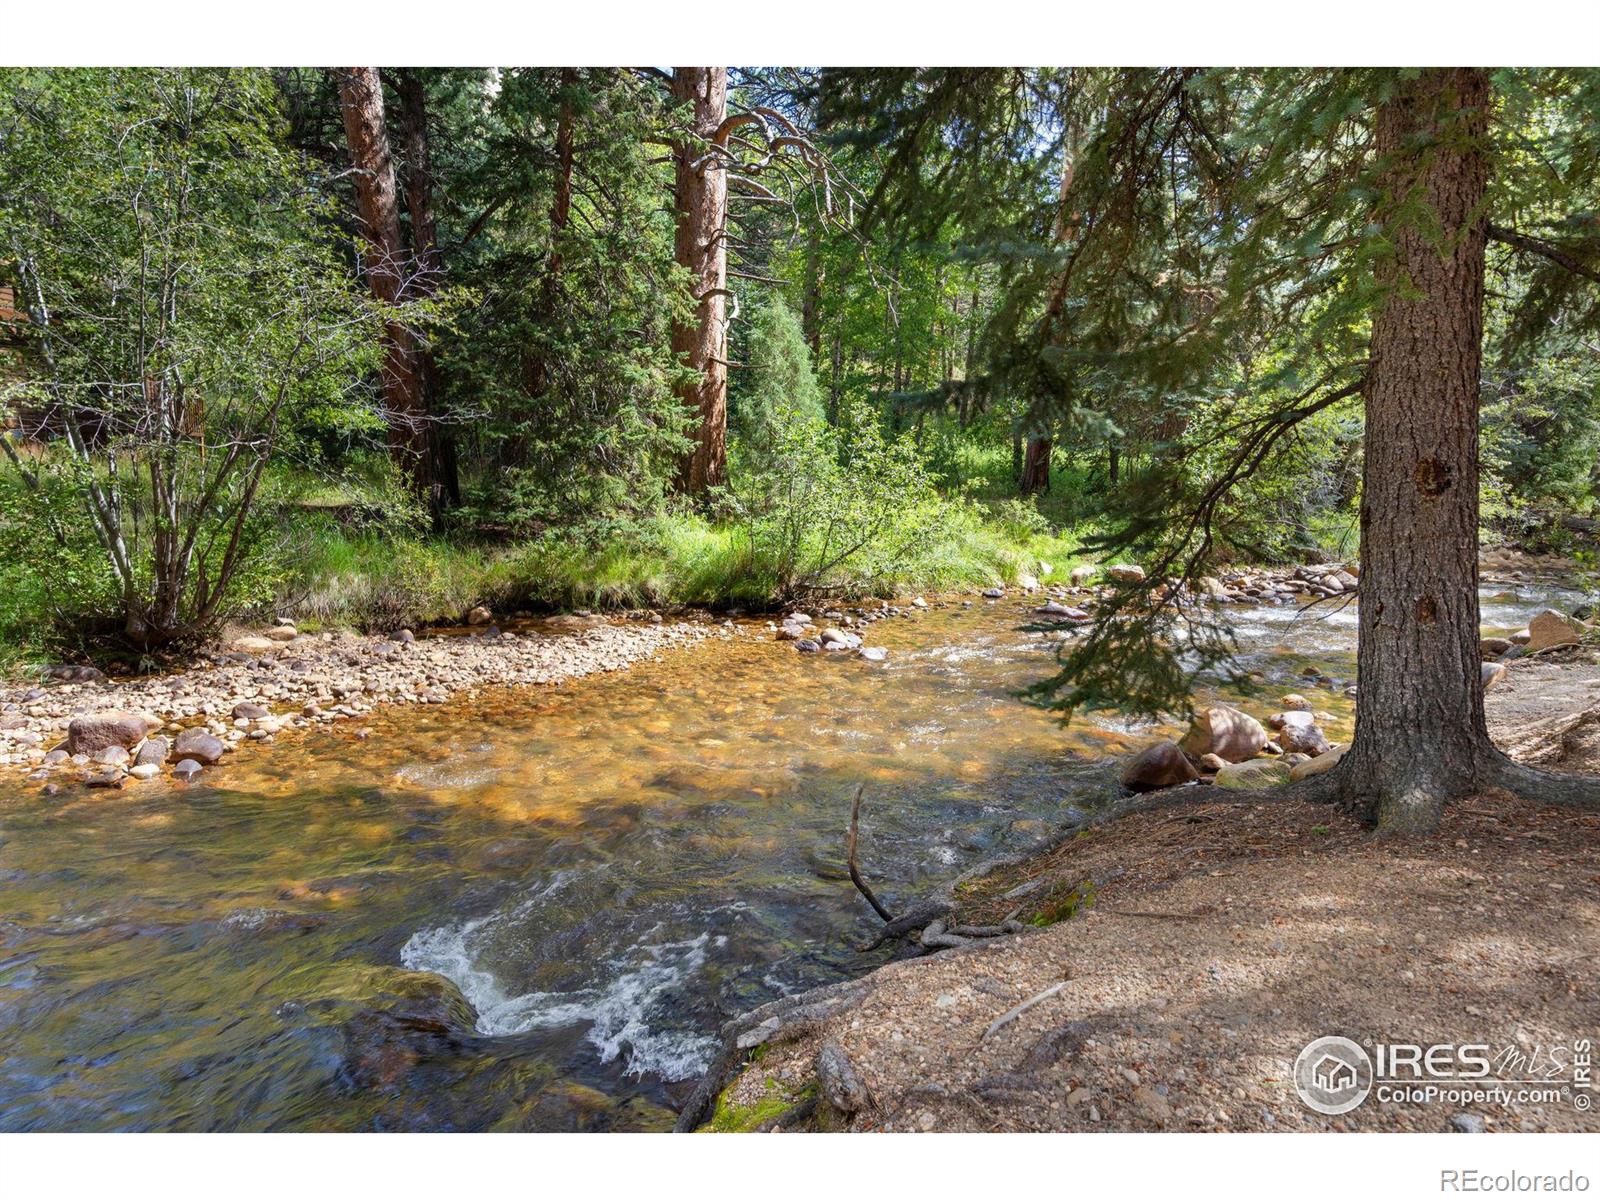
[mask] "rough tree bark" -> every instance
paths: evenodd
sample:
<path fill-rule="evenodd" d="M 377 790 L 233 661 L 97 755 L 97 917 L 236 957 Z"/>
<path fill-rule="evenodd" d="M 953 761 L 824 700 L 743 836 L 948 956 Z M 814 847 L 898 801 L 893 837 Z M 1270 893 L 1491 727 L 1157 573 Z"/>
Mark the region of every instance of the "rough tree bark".
<path fill-rule="evenodd" d="M 373 296 L 385 305 L 403 301 L 407 278 L 407 256 L 402 244 L 395 169 L 386 128 L 381 80 L 377 67 L 333 67 L 355 179 L 358 213 L 366 246 L 363 264 Z M 381 377 L 390 452 L 418 496 L 428 500 L 432 494 L 431 463 L 427 416 L 412 334 L 401 322 L 388 321 L 383 332 L 384 359 Z"/>
<path fill-rule="evenodd" d="M 1048 493 L 1050 486 L 1050 466 L 1052 450 L 1052 439 L 1044 436 L 1035 436 L 1027 439 L 1026 450 L 1019 481 L 1019 490 L 1024 495 Z"/>
<path fill-rule="evenodd" d="M 697 305 L 694 320 L 673 326 L 671 349 L 696 377 L 678 389 L 680 398 L 693 415 L 690 436 L 694 445 L 680 458 L 674 490 L 691 497 L 702 497 L 710 488 L 726 484 L 727 360 L 727 268 L 726 264 L 727 178 L 724 162 L 716 149 L 726 116 L 727 74 L 726 67 L 675 67 L 670 91 L 677 101 L 690 106 L 690 132 L 673 148 L 676 162 L 675 208 L 676 214 L 675 258 L 688 271 Z"/>
<path fill-rule="evenodd" d="M 574 146 L 574 112 L 573 95 L 578 83 L 577 71 L 573 68 L 562 68 L 559 77 L 560 97 L 555 148 L 557 171 L 551 213 L 552 247 L 548 261 L 549 274 L 558 280 L 564 268 L 560 237 L 569 225 L 573 192 Z"/>
<path fill-rule="evenodd" d="M 1481 350 L 1487 160 L 1483 150 L 1489 99 L 1488 74 L 1479 69 L 1431 69 L 1404 83 L 1379 111 L 1375 135 L 1385 196 L 1375 214 L 1395 252 L 1377 274 L 1385 293 L 1374 319 L 1366 383 L 1359 631 L 1359 699 L 1354 742 L 1340 769 L 1343 804 L 1388 832 L 1421 832 L 1436 828 L 1446 801 L 1470 794 L 1493 780 L 1500 759 L 1487 736 L 1478 655 L 1478 411 Z"/>
<path fill-rule="evenodd" d="M 396 72 L 404 153 L 404 188 L 411 229 L 414 267 L 405 285 L 406 295 L 432 296 L 443 283 L 444 271 L 433 204 L 434 184 L 431 163 L 425 81 L 415 69 L 401 69 Z M 440 526 L 445 509 L 460 504 L 459 476 L 453 435 L 449 427 L 438 421 L 440 388 L 439 372 L 431 348 L 418 342 L 415 351 L 423 411 L 431 418 L 427 429 L 430 460 L 429 499 L 435 526 Z"/>

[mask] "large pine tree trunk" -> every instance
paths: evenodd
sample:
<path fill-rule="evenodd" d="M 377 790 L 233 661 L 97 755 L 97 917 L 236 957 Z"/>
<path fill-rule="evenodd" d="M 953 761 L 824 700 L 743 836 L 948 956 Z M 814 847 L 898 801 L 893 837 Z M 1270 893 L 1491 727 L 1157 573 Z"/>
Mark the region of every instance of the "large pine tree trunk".
<path fill-rule="evenodd" d="M 726 115 L 727 75 L 726 67 L 678 67 L 673 70 L 672 93 L 678 102 L 690 105 L 690 134 L 676 146 L 676 262 L 688 271 L 697 305 L 694 319 L 674 326 L 671 349 L 696 377 L 679 389 L 679 397 L 693 415 L 689 434 L 694 444 L 680 461 L 674 487 L 681 494 L 697 497 L 726 482 L 727 366 L 726 267 L 727 177 L 722 160 L 712 149 Z"/>
<path fill-rule="evenodd" d="M 1471 793 L 1493 778 L 1499 761 L 1486 733 L 1478 653 L 1478 401 L 1481 348 L 1487 161 L 1482 149 L 1489 97 L 1487 74 L 1478 69 L 1433 69 L 1403 83 L 1377 114 L 1376 150 L 1382 165 L 1384 199 L 1377 215 L 1395 252 L 1377 280 L 1386 291 L 1373 323 L 1371 361 L 1364 390 L 1366 420 L 1361 533 L 1359 696 L 1355 740 L 1339 773 L 1345 803 L 1383 829 L 1411 833 L 1436 827 L 1445 801 Z"/>
<path fill-rule="evenodd" d="M 387 305 L 402 301 L 407 275 L 407 258 L 401 237 L 396 177 L 386 126 L 381 82 L 377 67 L 334 68 L 354 174 L 358 212 L 365 244 L 364 267 L 373 296 Z M 420 497 L 431 496 L 431 459 L 426 412 L 412 334 L 402 323 L 392 321 L 385 323 L 382 389 L 391 455 Z"/>
<path fill-rule="evenodd" d="M 443 283 L 444 270 L 433 203 L 434 192 L 425 83 L 416 69 L 402 69 L 396 72 L 405 160 L 405 198 L 412 231 L 413 267 L 406 289 L 410 295 L 432 296 Z M 437 528 L 446 509 L 461 503 L 455 443 L 451 428 L 439 421 L 441 382 L 432 349 L 420 343 L 414 347 L 422 392 L 421 405 L 430 418 L 428 441 L 431 462 L 428 481 L 430 505 Z"/>
<path fill-rule="evenodd" d="M 1051 438 L 1038 436 L 1027 439 L 1026 451 L 1019 482 L 1019 490 L 1023 495 L 1044 494 L 1050 490 L 1050 470 L 1052 450 Z"/>

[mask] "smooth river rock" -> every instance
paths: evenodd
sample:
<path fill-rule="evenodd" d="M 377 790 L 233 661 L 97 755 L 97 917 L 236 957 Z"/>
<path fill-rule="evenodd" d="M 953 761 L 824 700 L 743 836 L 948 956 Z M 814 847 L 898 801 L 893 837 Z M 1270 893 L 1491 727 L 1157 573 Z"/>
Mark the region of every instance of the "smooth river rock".
<path fill-rule="evenodd" d="M 203 729 L 188 729 L 179 734 L 174 745 L 174 752 L 182 758 L 193 759 L 208 764 L 213 764 L 219 761 L 225 751 L 225 745 L 220 739 Z"/>
<path fill-rule="evenodd" d="M 1530 653 L 1559 646 L 1579 644 L 1583 628 L 1576 622 L 1553 609 L 1546 609 L 1535 616 L 1528 624 L 1529 639 L 1526 647 Z"/>
<path fill-rule="evenodd" d="M 1153 744 L 1134 757 L 1124 769 L 1121 780 L 1124 787 L 1136 792 L 1152 791 L 1192 782 L 1199 778 L 1199 772 L 1176 743 L 1165 741 Z"/>
<path fill-rule="evenodd" d="M 1337 765 L 1348 750 L 1347 746 L 1339 745 L 1322 754 L 1290 768 L 1290 780 L 1295 782 L 1327 772 Z"/>
<path fill-rule="evenodd" d="M 1265 728 L 1254 718 L 1230 706 L 1216 705 L 1197 713 L 1179 746 L 1185 753 L 1196 758 L 1208 753 L 1215 754 L 1231 763 L 1242 762 L 1260 753 L 1270 741 Z"/>
<path fill-rule="evenodd" d="M 143 715 L 119 711 L 112 711 L 73 719 L 68 726 L 67 747 L 70 754 L 94 754 L 112 745 L 128 750 L 142 741 L 151 727 Z"/>
<path fill-rule="evenodd" d="M 1313 757 L 1324 753 L 1331 748 L 1331 743 L 1316 724 L 1313 713 L 1295 710 L 1281 712 L 1273 719 L 1278 730 L 1277 742 L 1284 753 L 1298 753 Z"/>

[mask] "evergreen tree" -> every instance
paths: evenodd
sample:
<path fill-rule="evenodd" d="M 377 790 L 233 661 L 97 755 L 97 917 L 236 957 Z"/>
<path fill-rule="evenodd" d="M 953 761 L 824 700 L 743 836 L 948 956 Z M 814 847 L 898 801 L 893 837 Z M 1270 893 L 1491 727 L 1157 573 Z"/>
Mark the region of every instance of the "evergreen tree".
<path fill-rule="evenodd" d="M 1519 254 L 1502 269 L 1532 272 L 1528 305 L 1581 324 L 1594 319 L 1595 297 L 1579 293 L 1600 243 L 1579 216 L 1596 208 L 1595 72 L 1369 71 L 1203 71 L 1196 69 L 1109 71 L 1055 98 L 1004 70 L 967 73 L 845 71 L 823 78 L 830 118 L 873 131 L 892 169 L 879 190 L 879 214 L 908 236 L 957 215 L 1001 265 L 1003 298 L 986 332 L 987 387 L 1041 396 L 1068 421 L 1104 394 L 1141 394 L 1153 405 L 1236 391 L 1241 349 L 1270 339 L 1282 364 L 1233 407 L 1223 454 L 1157 460 L 1127 493 L 1122 522 L 1103 548 L 1144 552 L 1151 579 L 1071 651 L 1044 693 L 1068 710 L 1112 702 L 1152 713 L 1174 707 L 1188 691 L 1183 652 L 1206 664 L 1227 660 L 1229 631 L 1191 611 L 1178 640 L 1168 577 L 1193 580 L 1211 563 L 1239 482 L 1265 467 L 1300 423 L 1360 395 L 1366 404 L 1360 712 L 1355 746 L 1343 766 L 1313 786 L 1388 828 L 1429 828 L 1445 801 L 1498 782 L 1549 797 L 1596 802 L 1595 787 L 1538 776 L 1500 757 L 1485 735 L 1476 653 L 1477 414 L 1486 246 L 1491 238 Z M 991 169 L 1015 177 L 1017 130 L 1067 129 L 1076 117 L 1094 129 L 1062 205 L 1075 233 L 1057 249 L 1037 237 L 1007 245 L 1025 227 L 1025 202 L 986 218 L 977 181 Z M 1023 126 L 1023 96 L 1044 96 L 1045 117 Z"/>

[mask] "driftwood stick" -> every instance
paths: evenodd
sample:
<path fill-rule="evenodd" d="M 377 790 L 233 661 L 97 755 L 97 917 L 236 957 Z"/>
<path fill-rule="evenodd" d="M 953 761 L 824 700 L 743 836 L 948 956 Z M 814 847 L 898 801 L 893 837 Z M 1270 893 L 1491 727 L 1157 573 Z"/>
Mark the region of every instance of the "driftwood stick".
<path fill-rule="evenodd" d="M 980 1040 L 986 1039 L 1030 1009 L 1062 991 L 1066 986 L 1066 981 L 1063 980 L 1017 1005 L 994 1020 L 986 1029 Z"/>
<path fill-rule="evenodd" d="M 860 784 L 856 792 L 853 802 L 847 840 L 847 863 L 849 875 L 857 890 L 861 893 L 884 922 L 889 923 L 894 921 L 894 916 L 877 898 L 861 876 L 857 863 L 858 823 L 865 784 Z"/>

